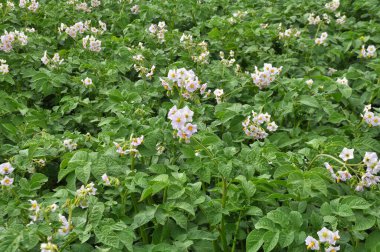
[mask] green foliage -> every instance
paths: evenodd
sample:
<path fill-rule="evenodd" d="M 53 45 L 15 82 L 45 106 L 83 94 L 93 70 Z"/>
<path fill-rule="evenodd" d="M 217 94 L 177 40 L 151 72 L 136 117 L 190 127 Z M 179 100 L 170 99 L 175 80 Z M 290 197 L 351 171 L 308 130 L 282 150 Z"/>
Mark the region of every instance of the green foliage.
<path fill-rule="evenodd" d="M 4 2 L 0 10 L 0 36 L 16 30 L 25 33 L 29 41 L 25 46 L 16 40 L 10 53 L 0 49 L 0 57 L 9 67 L 9 73 L 0 73 L 0 164 L 9 162 L 15 170 L 9 174 L 1 170 L 0 181 L 7 176 L 15 180 L 11 186 L 2 185 L 0 191 L 0 251 L 40 251 L 42 244 L 55 244 L 51 251 L 266 251 L 306 251 L 305 239 L 324 227 L 339 231 L 341 251 L 380 251 L 379 185 L 375 183 L 362 191 L 355 189 L 367 169 L 361 162 L 367 151 L 380 154 L 379 127 L 370 127 L 362 118 L 364 105 L 372 104 L 376 116 L 380 111 L 380 61 L 376 54 L 370 58 L 360 57 L 361 48 L 380 44 L 380 7 L 377 0 L 342 1 L 335 13 L 324 8 L 328 1 L 200 0 L 168 1 L 146 0 L 127 1 L 101 0 L 100 6 L 91 6 L 91 1 L 40 0 L 36 12 L 20 7 L 16 0 L 14 10 Z M 262 140 L 256 140 L 244 134 L 242 123 L 253 112 L 269 114 L 279 128 Z M 197 132 L 187 139 L 179 139 L 168 117 L 169 110 L 175 105 L 179 110 L 186 106 L 194 112 L 192 124 L 197 125 Z M 201 84 L 208 83 L 205 93 L 195 92 L 190 94 L 167 78 L 169 70 L 182 68 L 194 71 Z M 260 88 L 255 84 L 251 75 L 257 66 L 260 71 L 266 62 L 282 70 L 268 86 Z M 352 180 L 343 181 L 332 177 L 323 162 L 329 162 L 335 170 L 346 170 L 353 174 Z M 66 29 L 58 31 L 61 23 L 69 27 L 79 22 L 92 27 L 72 38 Z M 82 43 L 87 34 L 101 41 L 101 50 L 97 53 Z M 150 25 L 165 22 L 164 41 L 149 31 Z M 355 149 L 354 159 L 344 163 L 338 156 L 344 147 Z M 298 37 L 280 38 L 280 32 L 295 28 L 301 32 Z M 309 12 L 320 16 L 323 21 L 318 25 L 309 25 Z M 324 45 L 315 45 L 315 39 L 327 31 L 328 37 Z M 55 52 L 64 60 L 61 64 L 51 61 Z M 192 36 L 192 42 L 180 42 L 183 34 Z M 347 16 L 344 24 L 337 23 L 338 14 Z M 45 64 L 41 61 L 45 51 L 51 63 Z M 79 9 L 80 2 L 87 2 L 88 11 Z M 337 78 L 347 78 L 348 85 L 338 83 Z M 136 146 L 134 141 L 142 135 L 144 140 Z M 213 92 L 222 88 L 223 94 L 219 97 Z M 329 23 L 322 17 L 325 12 L 331 19 Z M 93 80 L 91 85 L 84 84 L 86 78 Z M 164 89 L 164 81 L 173 89 Z M 205 58 L 197 61 L 203 52 Z M 100 21 L 107 25 L 103 30 Z"/>

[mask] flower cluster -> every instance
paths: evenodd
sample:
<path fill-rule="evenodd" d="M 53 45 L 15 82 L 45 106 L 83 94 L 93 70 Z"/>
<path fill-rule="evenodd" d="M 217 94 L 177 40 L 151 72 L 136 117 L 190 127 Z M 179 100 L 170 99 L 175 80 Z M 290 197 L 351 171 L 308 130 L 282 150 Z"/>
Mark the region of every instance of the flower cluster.
<path fill-rule="evenodd" d="M 94 36 L 90 36 L 88 35 L 82 39 L 82 42 L 83 48 L 87 49 L 94 52 L 100 52 L 101 48 L 101 41 L 96 39 Z M 89 47 L 88 45 L 89 43 Z"/>
<path fill-rule="evenodd" d="M 312 25 L 318 25 L 321 21 L 320 17 L 317 15 L 316 17 L 314 13 L 310 13 L 312 14 L 309 14 L 308 19 L 309 24 Z"/>
<path fill-rule="evenodd" d="M 315 38 L 315 44 L 320 45 L 324 43 L 328 36 L 327 32 L 323 32 L 320 36 L 321 37 L 317 38 L 319 37 Z"/>
<path fill-rule="evenodd" d="M 190 142 L 190 138 L 193 134 L 197 132 L 197 125 L 191 123 L 193 120 L 193 116 L 194 112 L 187 107 L 187 106 L 181 109 L 178 109 L 177 106 L 174 106 L 169 110 L 168 117 L 171 121 L 172 128 L 177 131 L 176 136 L 181 140 L 185 140 L 186 144 Z"/>
<path fill-rule="evenodd" d="M 76 38 L 78 33 L 81 34 L 82 34 L 90 29 L 90 25 L 91 21 L 87 20 L 88 21 L 82 22 L 83 21 L 78 22 L 71 26 L 68 26 L 62 23 L 61 22 L 61 26 L 57 29 L 60 33 L 64 31 L 66 34 L 73 38 Z"/>
<path fill-rule="evenodd" d="M 180 39 L 180 43 L 187 49 L 188 49 L 194 46 L 193 39 L 191 34 L 185 34 L 183 33 Z"/>
<path fill-rule="evenodd" d="M 92 182 L 84 186 L 83 184 L 76 192 L 76 196 L 79 201 L 79 206 L 82 208 L 87 208 L 88 206 L 87 197 L 91 195 L 95 195 L 97 190 L 94 186 L 96 185 Z"/>
<path fill-rule="evenodd" d="M 361 116 L 368 125 L 372 127 L 373 126 L 379 126 L 380 124 L 380 116 L 376 115 L 372 112 L 371 111 L 371 105 L 366 105 L 364 108 L 363 113 L 364 111 L 364 115 L 362 114 Z"/>
<path fill-rule="evenodd" d="M 262 126 L 265 122 L 266 124 L 266 129 L 271 132 L 272 132 L 276 131 L 278 127 L 275 122 L 270 121 L 271 117 L 272 116 L 267 113 L 257 113 L 253 111 L 252 112 L 252 116 L 248 116 L 242 123 L 243 129 L 246 135 L 250 137 L 253 137 L 254 140 L 258 140 L 266 138 L 268 134 Z"/>
<path fill-rule="evenodd" d="M 6 60 L 0 59 L 0 73 L 4 75 L 5 74 L 9 73 L 9 66 L 10 65 L 6 64 Z"/>
<path fill-rule="evenodd" d="M 257 86 L 261 89 L 268 87 L 270 83 L 274 81 L 276 78 L 276 76 L 280 74 L 282 70 L 282 66 L 278 68 L 274 67 L 270 64 L 268 63 L 264 63 L 263 71 L 259 71 L 256 65 L 255 68 L 255 73 L 251 73 L 251 77 L 256 86 Z"/>
<path fill-rule="evenodd" d="M 139 5 L 136 5 L 132 6 L 130 10 L 131 10 L 132 14 L 136 14 L 135 15 L 139 13 L 140 11 Z"/>
<path fill-rule="evenodd" d="M 319 231 L 317 232 L 319 239 L 319 240 L 316 239 L 311 236 L 309 236 L 305 239 L 305 243 L 307 247 L 308 250 L 320 250 L 320 244 L 323 243 L 325 248 L 325 252 L 335 252 L 340 250 L 340 246 L 336 246 L 336 242 L 340 239 L 339 232 L 338 230 L 334 232 L 330 230 L 325 227 L 324 227 Z"/>
<path fill-rule="evenodd" d="M 237 11 L 233 13 L 232 12 L 232 17 L 228 18 L 228 22 L 231 24 L 234 24 L 241 20 L 245 17 L 247 16 L 248 12 L 246 11 L 241 11 L 239 10 Z"/>
<path fill-rule="evenodd" d="M 345 171 L 340 170 L 335 173 L 335 172 L 333 168 L 329 163 L 325 162 L 324 164 L 326 168 L 330 173 L 333 179 L 337 181 L 338 182 L 342 181 L 344 182 L 351 179 L 352 177 L 352 175 L 348 172 L 350 171 L 344 170 Z"/>
<path fill-rule="evenodd" d="M 109 177 L 105 172 L 101 177 L 103 184 L 107 186 L 111 186 L 112 184 L 115 185 L 119 185 L 120 183 L 118 179 L 113 177 Z"/>
<path fill-rule="evenodd" d="M 223 51 L 220 51 L 219 56 L 220 54 L 221 62 L 222 64 L 228 67 L 234 66 L 233 65 L 236 61 L 234 57 L 234 51 L 231 50 L 229 53 L 229 57 L 227 58 L 225 58 L 225 55 Z"/>
<path fill-rule="evenodd" d="M 190 99 L 195 92 L 199 90 L 200 94 L 203 95 L 208 96 L 211 91 L 206 92 L 207 87 L 207 83 L 201 84 L 201 82 L 195 74 L 193 70 L 188 70 L 184 68 L 174 69 L 169 70 L 167 79 L 171 80 L 169 82 L 162 78 L 160 78 L 162 86 L 167 90 L 170 91 L 175 87 L 181 90 L 181 95 L 186 99 Z"/>
<path fill-rule="evenodd" d="M 279 32 L 279 39 L 288 39 L 292 37 L 295 37 L 296 38 L 300 36 L 301 35 L 301 31 L 298 30 L 294 28 L 295 29 L 287 29 L 283 32 Z"/>
<path fill-rule="evenodd" d="M 325 4 L 325 8 L 329 10 L 334 12 L 340 5 L 340 1 L 338 0 L 333 0 L 330 2 Z"/>
<path fill-rule="evenodd" d="M 117 149 L 117 153 L 118 153 L 122 156 L 128 154 L 129 154 L 135 157 L 139 157 L 141 156 L 138 150 L 137 151 L 137 147 L 143 143 L 144 137 L 142 134 L 140 137 L 135 138 L 131 138 L 130 141 L 129 141 L 123 145 L 121 145 L 115 142 L 114 143 Z"/>
<path fill-rule="evenodd" d="M 41 252 L 53 252 L 58 251 L 58 248 L 56 244 L 51 243 L 51 242 L 49 239 L 47 243 L 42 243 L 40 246 Z"/>
<path fill-rule="evenodd" d="M 48 65 L 52 67 L 53 68 L 55 68 L 62 64 L 64 60 L 60 58 L 59 53 L 55 53 L 53 57 L 54 58 L 49 59 L 49 57 L 47 55 L 47 50 L 46 52 L 45 50 L 44 55 L 41 59 L 41 60 L 44 65 Z"/>
<path fill-rule="evenodd" d="M 341 15 L 339 12 L 335 14 L 335 16 L 337 19 L 336 18 L 336 23 L 341 25 L 345 23 L 346 21 L 346 17 L 345 15 L 341 16 Z"/>
<path fill-rule="evenodd" d="M 28 37 L 22 32 L 16 30 L 12 32 L 7 33 L 9 32 L 5 31 L 5 34 L 0 37 L 0 51 L 9 52 L 13 49 L 14 44 L 19 44 L 23 46 L 27 45 L 28 41 Z"/>
<path fill-rule="evenodd" d="M 70 150 L 68 151 L 72 151 L 76 149 L 77 148 L 77 144 L 71 139 L 66 139 L 63 141 L 63 145 L 68 149 Z"/>
<path fill-rule="evenodd" d="M 7 162 L 5 163 L 0 164 L 0 174 L 4 176 L 0 182 L 2 186 L 11 186 L 13 184 L 14 180 L 14 179 L 9 177 L 8 175 L 9 175 L 15 170 L 9 162 Z"/>
<path fill-rule="evenodd" d="M 27 7 L 27 9 L 33 12 L 36 12 L 39 7 L 39 3 L 35 0 L 20 0 L 19 5 L 20 8 L 24 8 Z"/>
<path fill-rule="evenodd" d="M 145 57 L 141 54 L 137 54 L 132 57 L 135 62 L 136 62 L 133 66 L 136 72 L 138 72 L 138 76 L 141 77 L 145 76 L 146 77 L 150 79 L 151 79 L 154 73 L 156 67 L 154 66 L 156 65 L 152 65 L 150 69 L 144 66 L 145 62 Z"/>
<path fill-rule="evenodd" d="M 208 64 L 208 57 L 209 55 L 208 46 L 207 42 L 203 41 L 199 43 L 198 42 L 196 49 L 197 52 L 198 50 L 198 54 L 196 55 L 192 55 L 191 57 L 194 62 L 202 64 Z"/>
<path fill-rule="evenodd" d="M 58 234 L 62 236 L 63 236 L 67 235 L 70 231 L 71 227 L 70 223 L 67 221 L 66 217 L 60 214 L 59 215 L 59 220 L 61 224 L 61 226 L 58 230 Z"/>
<path fill-rule="evenodd" d="M 376 47 L 373 45 L 369 45 L 366 50 L 365 45 L 363 45 L 359 54 L 359 57 L 362 58 L 371 58 L 375 57 Z"/>
<path fill-rule="evenodd" d="M 165 29 L 166 25 L 164 21 L 161 21 L 163 22 L 159 22 L 156 26 L 156 24 L 151 24 L 148 30 L 149 30 L 150 33 L 156 37 L 157 37 L 160 42 L 161 43 L 165 42 L 165 33 L 168 31 Z"/>
<path fill-rule="evenodd" d="M 348 81 L 346 77 L 342 77 L 344 78 L 337 78 L 336 82 L 339 84 L 348 86 Z"/>
<path fill-rule="evenodd" d="M 96 8 L 96 7 L 100 6 L 101 2 L 100 0 L 91 0 L 91 2 L 89 5 L 88 3 L 77 0 L 69 0 L 68 3 L 74 5 L 75 3 L 75 9 L 78 10 L 86 12 L 91 12 L 92 10 L 92 8 Z"/>
<path fill-rule="evenodd" d="M 365 186 L 368 188 L 374 185 L 377 185 L 380 181 L 380 176 L 376 176 L 380 171 L 380 162 L 376 153 L 374 152 L 366 152 L 361 163 L 355 164 L 347 164 L 347 161 L 354 158 L 354 149 L 344 148 L 339 156 L 344 162 L 342 165 L 345 170 L 341 170 L 336 173 L 334 172 L 333 168 L 329 163 L 325 162 L 325 166 L 327 170 L 329 170 L 332 176 L 337 182 L 344 181 L 351 179 L 353 176 L 349 173 L 347 169 L 353 166 L 358 167 L 358 169 L 352 169 L 358 179 L 357 184 L 355 188 L 356 191 L 363 191 Z"/>
<path fill-rule="evenodd" d="M 29 200 L 29 201 L 31 205 L 32 206 L 28 209 L 33 213 L 29 216 L 31 220 L 31 223 L 33 223 L 37 221 L 38 219 L 42 217 L 41 215 L 40 217 L 40 210 L 41 210 L 40 206 L 36 200 Z"/>

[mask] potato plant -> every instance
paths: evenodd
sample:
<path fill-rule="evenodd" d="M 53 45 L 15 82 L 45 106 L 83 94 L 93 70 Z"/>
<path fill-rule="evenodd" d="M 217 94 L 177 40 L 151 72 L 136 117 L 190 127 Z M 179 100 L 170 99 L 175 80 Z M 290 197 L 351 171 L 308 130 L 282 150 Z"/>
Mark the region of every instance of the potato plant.
<path fill-rule="evenodd" d="M 380 43 L 380 7 L 377 0 L 325 0 L 321 1 L 277 0 L 186 0 L 180 1 L 134 0 L 10 0 L 0 2 L 0 217 L 0 251 L 82 252 L 155 251 L 250 251 L 380 251 L 380 196 L 379 192 L 380 170 L 380 62 L 377 51 Z"/>

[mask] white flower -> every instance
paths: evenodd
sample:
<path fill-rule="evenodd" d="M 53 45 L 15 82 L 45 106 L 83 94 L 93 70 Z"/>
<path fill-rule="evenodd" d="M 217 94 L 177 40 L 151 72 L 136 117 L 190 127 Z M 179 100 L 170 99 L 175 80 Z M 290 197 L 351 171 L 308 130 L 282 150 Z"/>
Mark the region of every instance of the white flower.
<path fill-rule="evenodd" d="M 306 84 L 310 87 L 311 87 L 313 83 L 314 83 L 312 79 L 310 79 L 306 81 Z"/>
<path fill-rule="evenodd" d="M 2 175 L 6 175 L 11 174 L 14 170 L 14 169 L 10 163 L 8 162 L 4 163 L 3 162 L 0 166 L 0 174 Z"/>
<path fill-rule="evenodd" d="M 325 8 L 331 11 L 335 11 L 340 5 L 340 1 L 338 0 L 333 0 L 330 2 L 325 4 Z"/>
<path fill-rule="evenodd" d="M 53 244 L 49 241 L 47 242 L 49 243 L 42 243 L 40 246 L 41 252 L 53 252 L 58 251 L 58 249 L 57 245 Z"/>
<path fill-rule="evenodd" d="M 324 227 L 319 231 L 317 233 L 319 237 L 319 241 L 323 243 L 324 242 L 329 242 L 331 239 L 333 235 L 333 232 L 328 229 L 325 227 Z"/>
<path fill-rule="evenodd" d="M 161 29 L 165 28 L 166 25 L 164 21 L 162 21 L 158 23 L 158 27 Z"/>
<path fill-rule="evenodd" d="M 331 239 L 329 240 L 329 244 L 334 245 L 335 245 L 336 241 L 338 241 L 340 239 L 339 232 L 338 230 L 334 232 L 332 232 Z"/>
<path fill-rule="evenodd" d="M 315 250 L 319 250 L 319 242 L 314 238 L 310 236 L 308 236 L 305 240 L 305 244 L 307 245 L 307 249 Z"/>
<path fill-rule="evenodd" d="M 59 207 L 58 205 L 54 203 L 55 204 L 51 204 L 49 207 L 51 211 L 51 212 L 55 212 Z"/>
<path fill-rule="evenodd" d="M 139 9 L 139 5 L 135 5 L 130 9 L 133 15 L 134 14 L 138 14 L 140 10 Z"/>
<path fill-rule="evenodd" d="M 49 58 L 47 56 L 47 51 L 45 51 L 43 57 L 42 56 L 41 60 L 44 65 L 47 65 L 49 62 Z"/>
<path fill-rule="evenodd" d="M 339 156 L 342 160 L 346 162 L 346 161 L 354 158 L 353 151 L 354 153 L 354 149 L 348 149 L 345 147 L 342 151 Z"/>
<path fill-rule="evenodd" d="M 0 73 L 4 74 L 2 75 L 9 73 L 9 67 L 6 63 L 6 60 L 0 59 Z M 1 51 L 1 47 L 0 45 L 0 49 Z"/>
<path fill-rule="evenodd" d="M 82 82 L 85 86 L 89 86 L 93 84 L 92 79 L 91 79 L 87 77 L 83 80 L 84 79 L 81 80 Z"/>
<path fill-rule="evenodd" d="M 213 92 L 216 97 L 221 97 L 224 93 L 223 89 L 215 89 L 214 92 Z"/>
<path fill-rule="evenodd" d="M 31 205 L 30 211 L 31 210 L 37 212 L 40 210 L 40 207 L 36 200 L 29 200 L 29 201 Z"/>
<path fill-rule="evenodd" d="M 12 185 L 14 180 L 13 178 L 8 178 L 10 177 L 6 176 L 0 181 L 2 182 L 0 182 L 2 186 L 8 186 Z"/>
<path fill-rule="evenodd" d="M 269 123 L 268 123 L 267 127 L 268 131 L 272 131 L 270 132 L 276 131 L 278 127 L 275 122 L 271 122 Z"/>
<path fill-rule="evenodd" d="M 324 252 L 335 252 L 340 250 L 340 246 L 336 247 L 330 246 L 324 250 L 326 251 Z"/>
<path fill-rule="evenodd" d="M 151 24 L 149 28 L 149 32 L 155 34 L 157 31 L 157 25 L 153 24 Z"/>
<path fill-rule="evenodd" d="M 348 86 L 348 81 L 346 77 L 342 77 L 344 78 L 339 78 L 335 81 L 339 84 L 346 85 Z"/>
<path fill-rule="evenodd" d="M 378 157 L 376 153 L 374 152 L 366 152 L 364 157 L 363 159 L 363 163 L 367 165 L 368 166 L 370 166 L 378 162 Z"/>

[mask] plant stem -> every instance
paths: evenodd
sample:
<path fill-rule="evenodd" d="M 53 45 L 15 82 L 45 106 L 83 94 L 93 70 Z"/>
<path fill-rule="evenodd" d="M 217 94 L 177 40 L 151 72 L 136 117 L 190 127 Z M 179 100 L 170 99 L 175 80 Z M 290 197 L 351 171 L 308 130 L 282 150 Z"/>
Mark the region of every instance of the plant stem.
<path fill-rule="evenodd" d="M 222 212 L 222 217 L 220 230 L 220 234 L 224 251 L 228 251 L 228 249 L 226 237 L 225 220 L 224 215 Z M 227 185 L 225 177 L 222 177 L 222 187 L 223 185 L 222 192 L 222 209 L 224 210 L 226 202 L 227 196 Z"/>
<path fill-rule="evenodd" d="M 242 214 L 242 209 L 239 214 L 238 220 L 236 225 L 236 229 L 235 230 L 233 243 L 232 247 L 231 252 L 234 252 L 236 247 L 237 237 L 238 232 L 239 230 L 240 222 Z"/>
<path fill-rule="evenodd" d="M 356 166 L 360 166 L 362 165 L 361 163 L 355 164 L 348 164 L 344 162 L 341 161 L 333 156 L 332 156 L 328 154 L 318 154 L 318 155 L 314 157 L 314 158 L 310 163 L 308 167 L 309 168 L 310 168 L 314 161 L 318 158 L 323 156 L 332 159 L 342 165 L 346 167 Z"/>

